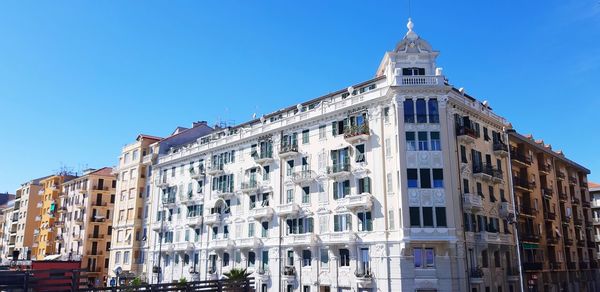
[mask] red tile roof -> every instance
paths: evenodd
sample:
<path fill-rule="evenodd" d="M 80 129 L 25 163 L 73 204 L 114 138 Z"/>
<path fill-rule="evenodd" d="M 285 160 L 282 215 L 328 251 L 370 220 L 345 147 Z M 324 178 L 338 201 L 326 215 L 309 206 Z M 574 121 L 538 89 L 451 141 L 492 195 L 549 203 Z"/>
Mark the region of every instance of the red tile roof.
<path fill-rule="evenodd" d="M 600 188 L 600 184 L 599 183 L 589 182 L 588 183 L 588 188 Z"/>

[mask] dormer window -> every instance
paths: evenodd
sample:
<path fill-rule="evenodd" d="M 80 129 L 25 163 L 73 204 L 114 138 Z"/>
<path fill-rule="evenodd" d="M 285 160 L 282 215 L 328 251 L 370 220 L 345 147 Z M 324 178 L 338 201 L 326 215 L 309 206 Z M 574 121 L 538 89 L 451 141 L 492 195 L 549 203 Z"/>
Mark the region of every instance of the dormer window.
<path fill-rule="evenodd" d="M 425 75 L 425 69 L 423 68 L 411 67 L 413 68 L 403 68 L 402 71 L 402 75 L 407 76 Z"/>

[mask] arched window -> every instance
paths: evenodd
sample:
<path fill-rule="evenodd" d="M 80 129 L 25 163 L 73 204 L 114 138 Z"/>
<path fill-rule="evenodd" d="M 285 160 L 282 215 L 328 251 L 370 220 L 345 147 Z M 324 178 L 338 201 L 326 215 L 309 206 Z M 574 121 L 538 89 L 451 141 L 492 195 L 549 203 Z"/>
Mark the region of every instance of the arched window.
<path fill-rule="evenodd" d="M 439 123 L 439 115 L 438 104 L 437 99 L 429 99 L 428 102 L 429 119 L 429 123 Z"/>
<path fill-rule="evenodd" d="M 412 99 L 406 99 L 403 104 L 404 110 L 404 122 L 407 123 L 414 123 L 415 121 L 414 104 Z"/>
<path fill-rule="evenodd" d="M 417 123 L 427 123 L 426 103 L 424 99 L 417 99 L 416 103 L 417 119 Z"/>

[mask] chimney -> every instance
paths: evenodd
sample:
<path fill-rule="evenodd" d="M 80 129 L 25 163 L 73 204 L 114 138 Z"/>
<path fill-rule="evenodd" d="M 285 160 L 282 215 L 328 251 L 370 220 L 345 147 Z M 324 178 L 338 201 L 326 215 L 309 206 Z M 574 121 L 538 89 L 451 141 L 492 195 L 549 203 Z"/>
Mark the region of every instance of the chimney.
<path fill-rule="evenodd" d="M 207 125 L 207 122 L 205 121 L 196 121 L 198 122 L 193 122 L 192 124 L 192 128 L 194 128 L 198 126 Z"/>

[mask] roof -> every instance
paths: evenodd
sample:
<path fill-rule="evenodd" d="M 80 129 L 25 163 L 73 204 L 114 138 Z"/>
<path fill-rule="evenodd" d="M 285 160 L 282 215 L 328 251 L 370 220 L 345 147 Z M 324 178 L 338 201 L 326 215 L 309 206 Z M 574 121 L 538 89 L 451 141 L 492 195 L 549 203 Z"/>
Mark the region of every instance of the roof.
<path fill-rule="evenodd" d="M 517 132 L 513 129 L 510 129 L 507 131 L 509 135 L 529 144 L 533 146 L 540 151 L 550 155 L 571 165 L 589 174 L 590 170 L 583 166 L 569 159 L 564 155 L 562 151 L 555 151 L 548 145 L 544 144 L 543 140 L 535 141 L 532 135 L 523 135 Z"/>
<path fill-rule="evenodd" d="M 113 176 L 112 171 L 112 167 L 103 167 L 103 168 L 96 170 L 88 174 L 91 174 L 105 176 Z"/>
<path fill-rule="evenodd" d="M 600 191 L 600 184 L 598 183 L 592 182 L 588 182 L 588 187 L 590 191 Z"/>
<path fill-rule="evenodd" d="M 160 137 L 149 135 L 143 134 L 139 134 L 137 138 L 135 139 L 138 141 L 143 138 L 143 139 L 147 139 L 156 140 L 158 141 L 163 139 Z"/>

